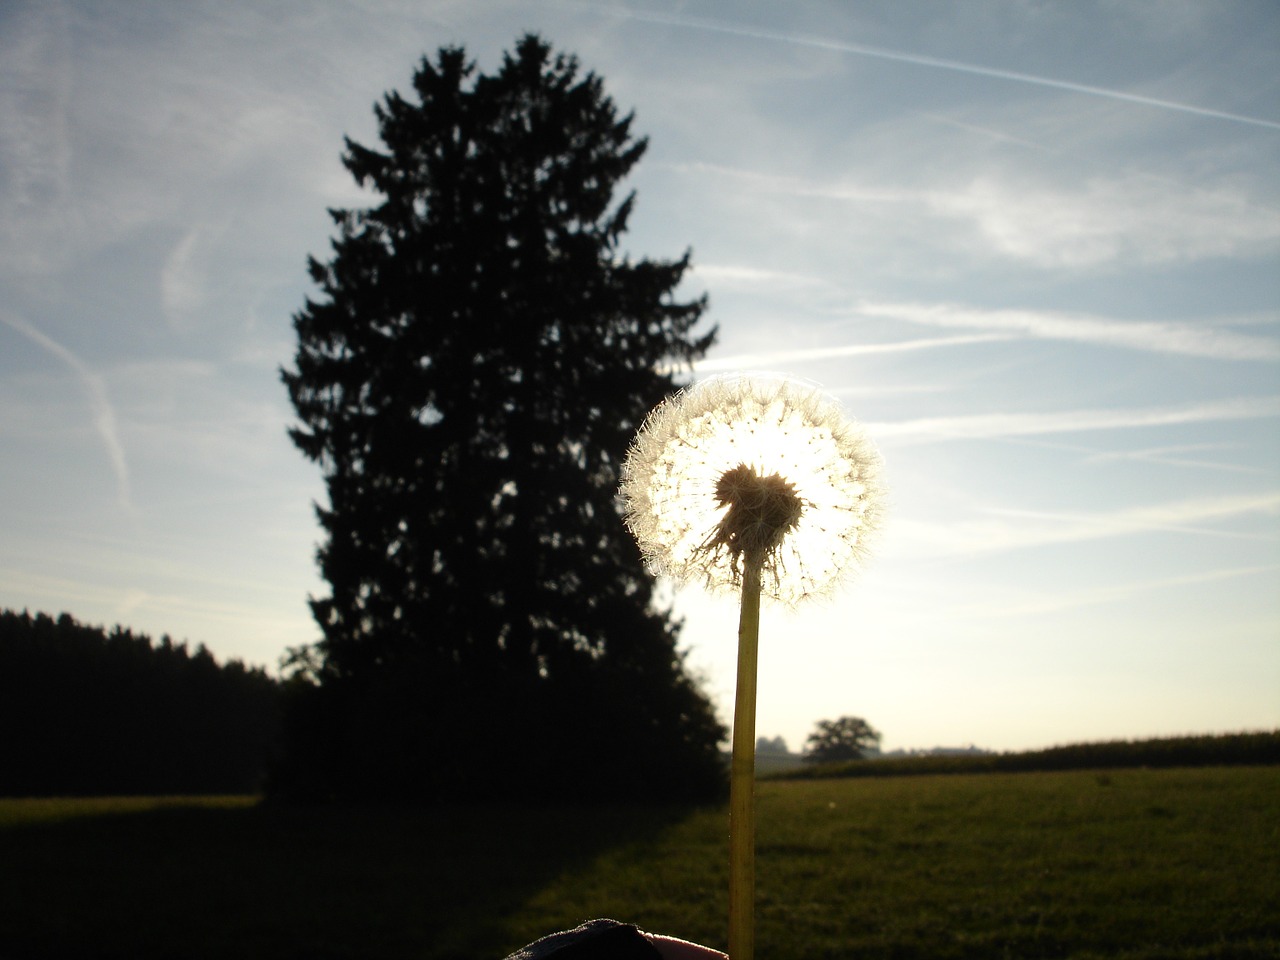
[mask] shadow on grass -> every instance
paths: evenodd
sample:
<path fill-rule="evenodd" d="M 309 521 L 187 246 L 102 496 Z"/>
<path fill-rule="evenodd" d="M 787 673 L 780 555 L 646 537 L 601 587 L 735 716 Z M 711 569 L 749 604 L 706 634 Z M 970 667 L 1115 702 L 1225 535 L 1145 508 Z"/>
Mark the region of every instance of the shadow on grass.
<path fill-rule="evenodd" d="M 580 808 L 499 806 L 458 809 L 223 807 L 192 805 L 113 814 L 92 813 L 55 821 L 0 825 L 0 960 L 51 960 L 55 958 L 357 958 L 449 960 L 497 960 L 513 947 L 507 919 L 548 882 L 583 868 L 616 843 L 655 837 L 690 812 L 682 807 L 601 806 Z"/>

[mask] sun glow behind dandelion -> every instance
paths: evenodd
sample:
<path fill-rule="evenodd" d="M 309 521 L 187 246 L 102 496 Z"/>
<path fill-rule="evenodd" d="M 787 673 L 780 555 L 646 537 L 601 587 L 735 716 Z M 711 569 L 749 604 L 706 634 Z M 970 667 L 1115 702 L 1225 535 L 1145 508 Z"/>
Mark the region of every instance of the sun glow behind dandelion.
<path fill-rule="evenodd" d="M 742 581 L 741 557 L 725 541 L 723 532 L 734 508 L 724 497 L 724 481 L 742 466 L 760 483 L 775 477 L 790 488 L 800 505 L 799 518 L 791 518 L 766 552 L 762 566 L 762 593 L 790 605 L 830 590 L 864 563 L 870 539 L 881 519 L 883 499 L 881 459 L 872 442 L 846 417 L 836 402 L 808 384 L 782 377 L 732 377 L 707 379 L 656 407 L 639 433 L 624 464 L 622 492 L 628 523 L 654 572 L 681 582 L 698 583 L 713 592 L 737 591 Z"/>

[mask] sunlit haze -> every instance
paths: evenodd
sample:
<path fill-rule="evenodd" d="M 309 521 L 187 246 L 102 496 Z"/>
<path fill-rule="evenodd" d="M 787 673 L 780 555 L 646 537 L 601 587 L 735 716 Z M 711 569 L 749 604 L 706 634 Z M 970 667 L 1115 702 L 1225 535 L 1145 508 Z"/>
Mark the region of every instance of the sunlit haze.
<path fill-rule="evenodd" d="M 329 255 L 330 208 L 366 203 L 340 162 L 343 135 L 376 147 L 373 102 L 408 85 L 419 57 L 461 43 L 486 73 L 529 30 L 580 59 L 651 143 L 631 182 L 638 200 L 624 244 L 634 257 L 673 258 L 692 247 L 694 267 L 681 294 L 706 294 L 721 338 L 694 376 L 757 368 L 821 384 L 880 446 L 891 496 L 888 519 L 871 566 L 835 598 L 796 610 L 764 606 L 757 730 L 799 748 L 817 720 L 857 714 L 883 733 L 885 749 L 970 745 L 1005 751 L 1079 741 L 1280 727 L 1280 50 L 1280 5 L 1249 2 L 1092 3 L 580 2 L 204 0 L 118 4 L 16 0 L 0 8 L 0 604 L 206 644 L 215 655 L 273 667 L 284 649 L 318 638 L 305 600 L 326 591 L 313 563 L 322 479 L 285 436 L 293 415 L 277 371 L 294 356 L 291 316 L 311 294 L 305 257 Z M 684 587 L 674 595 L 688 658 L 729 720 L 738 605 Z"/>

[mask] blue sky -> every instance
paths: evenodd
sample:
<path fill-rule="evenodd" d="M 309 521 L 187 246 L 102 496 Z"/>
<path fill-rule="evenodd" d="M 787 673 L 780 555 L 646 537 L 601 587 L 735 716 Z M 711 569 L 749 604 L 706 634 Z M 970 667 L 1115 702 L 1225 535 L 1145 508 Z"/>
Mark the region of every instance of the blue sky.
<path fill-rule="evenodd" d="M 324 591 L 313 565 L 320 478 L 286 440 L 291 413 L 276 370 L 293 355 L 291 316 L 309 292 L 304 257 L 328 253 L 328 208 L 364 202 L 339 162 L 342 134 L 376 144 L 371 106 L 387 89 L 405 90 L 419 56 L 459 42 L 489 71 L 522 32 L 534 30 L 596 72 L 651 145 L 631 181 L 639 199 L 626 245 L 635 256 L 695 255 L 687 293 L 708 292 L 721 341 L 697 374 L 764 368 L 815 380 L 835 394 L 881 445 L 892 490 L 892 514 L 877 561 L 834 600 L 798 611 L 764 610 L 758 731 L 799 747 L 818 719 L 861 714 L 884 733 L 886 748 L 971 744 L 1009 750 L 1071 741 L 1280 727 L 1280 60 L 1280 9 L 1270 2 L 1053 3 L 403 2 L 254 3 L 238 0 L 112 4 L 20 0 L 0 10 L 0 603 L 205 643 L 215 654 L 272 666 L 285 647 L 314 640 L 305 597 Z M 729 717 L 733 681 L 734 603 L 679 592 L 689 658 Z"/>

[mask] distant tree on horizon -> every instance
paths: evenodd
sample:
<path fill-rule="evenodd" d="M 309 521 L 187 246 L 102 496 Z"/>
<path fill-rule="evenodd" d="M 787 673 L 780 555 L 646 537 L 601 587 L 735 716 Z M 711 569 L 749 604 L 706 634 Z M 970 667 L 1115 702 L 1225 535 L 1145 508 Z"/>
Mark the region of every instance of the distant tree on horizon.
<path fill-rule="evenodd" d="M 532 794 L 709 793 L 724 779 L 717 747 L 725 732 L 677 648 L 679 624 L 655 604 L 653 584 L 614 504 L 619 466 L 631 438 L 651 407 L 678 386 L 672 374 L 705 354 L 716 332 L 694 333 L 706 301 L 674 298 L 690 259 L 632 261 L 621 245 L 635 197 L 614 192 L 647 149 L 605 94 L 601 79 L 527 34 L 493 75 L 478 74 L 462 48 L 444 47 L 413 74 L 413 100 L 392 91 L 374 108 L 382 144 L 373 149 L 347 139 L 344 163 L 357 182 L 378 196 L 369 208 L 331 211 L 339 232 L 329 262 L 309 261 L 319 292 L 293 319 L 299 342 L 293 368 L 281 372 L 299 420 L 291 439 L 324 473 L 328 502 L 316 509 L 326 536 L 317 557 L 330 592 L 310 604 L 323 636 L 307 670 L 318 682 L 298 688 L 293 743 L 282 781 L 300 793 L 418 798 Z"/>
<path fill-rule="evenodd" d="M 873 728 L 862 717 L 844 716 L 838 719 L 817 721 L 814 732 L 807 738 L 803 759 L 811 763 L 822 763 L 863 759 L 871 752 L 877 749 L 883 735 Z"/>

